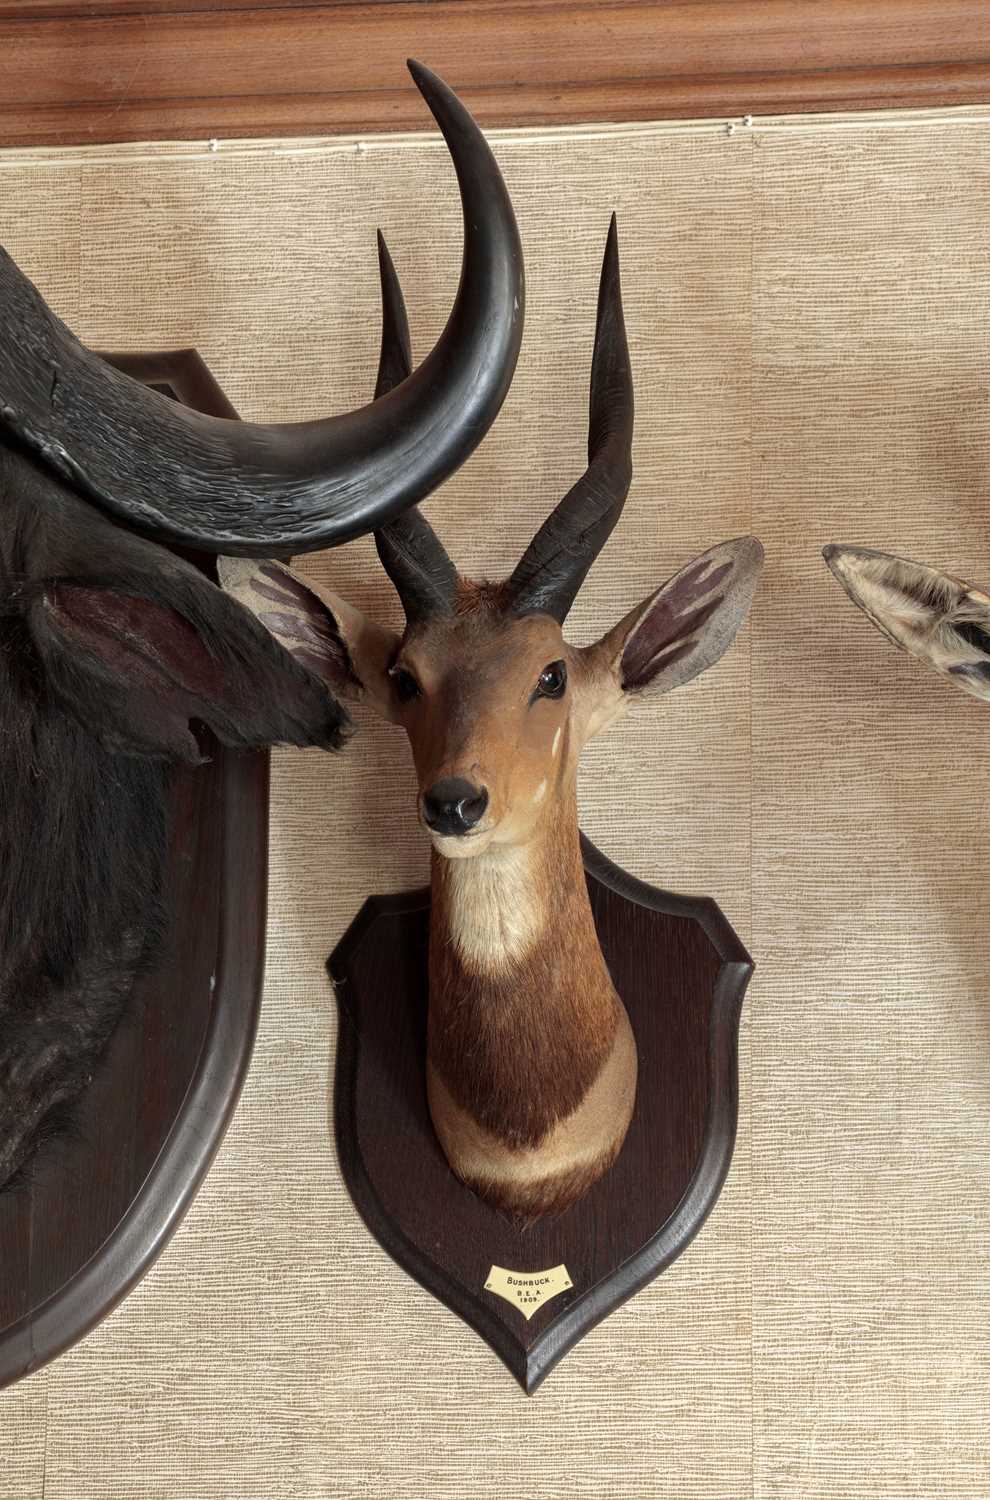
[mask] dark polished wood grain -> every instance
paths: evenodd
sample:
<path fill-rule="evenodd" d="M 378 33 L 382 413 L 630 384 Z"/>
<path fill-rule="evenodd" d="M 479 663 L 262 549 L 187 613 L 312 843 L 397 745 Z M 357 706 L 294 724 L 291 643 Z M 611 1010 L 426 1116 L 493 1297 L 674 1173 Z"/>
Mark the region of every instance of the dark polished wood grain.
<path fill-rule="evenodd" d="M 164 963 L 156 973 L 139 980 L 106 1057 L 86 1094 L 72 1136 L 43 1153 L 28 1185 L 0 1196 L 0 1387 L 29 1373 L 75 1342 L 121 1300 L 158 1256 L 192 1200 L 224 1135 L 248 1067 L 260 1005 L 266 906 L 268 753 L 239 754 L 223 749 L 203 730 L 211 758 L 203 767 L 178 769 L 172 787 L 172 832 L 167 879 L 171 924 Z M 234 410 L 195 351 L 174 354 L 104 356 L 134 376 L 214 416 L 234 416 Z"/>
<path fill-rule="evenodd" d="M 329 960 L 340 1012 L 334 1122 L 342 1171 L 356 1206 L 373 1234 L 399 1264 L 482 1335 L 529 1393 L 586 1332 L 665 1268 L 690 1243 L 716 1200 L 730 1164 L 737 1122 L 737 1023 L 753 963 L 714 901 L 657 891 L 625 874 L 584 840 L 585 867 L 600 943 L 636 1034 L 640 1069 L 635 1113 L 623 1149 L 611 1170 L 571 1210 L 526 1226 L 499 1213 L 462 1185 L 449 1169 L 432 1129 L 424 1090 L 429 891 L 370 899 Z M 573 1285 L 525 1320 L 520 1310 L 484 1286 L 493 1265 L 524 1274 L 543 1271 L 565 1264 Z"/>
<path fill-rule="evenodd" d="M 429 128 L 430 122 L 403 66 L 406 55 L 418 56 L 446 78 L 485 127 L 962 104 L 990 101 L 990 7 L 985 0 L 598 0 L 331 0 L 111 0 L 104 4 L 54 0 L 3 0 L 0 4 L 0 145 L 46 145 L 134 140 L 353 133 Z"/>

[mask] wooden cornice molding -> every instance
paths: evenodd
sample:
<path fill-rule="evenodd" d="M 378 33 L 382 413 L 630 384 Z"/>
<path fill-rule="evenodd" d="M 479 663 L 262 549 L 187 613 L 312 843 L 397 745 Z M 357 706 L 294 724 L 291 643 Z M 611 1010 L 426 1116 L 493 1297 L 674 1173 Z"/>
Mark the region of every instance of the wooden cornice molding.
<path fill-rule="evenodd" d="M 990 5 L 984 0 L 623 0 L 576 3 L 552 0 L 232 0 L 0 0 L 0 146 L 45 146 L 139 140 L 343 134 L 426 129 L 429 123 L 403 66 L 407 54 L 418 56 L 451 82 L 483 125 L 488 127 L 990 103 Z"/>

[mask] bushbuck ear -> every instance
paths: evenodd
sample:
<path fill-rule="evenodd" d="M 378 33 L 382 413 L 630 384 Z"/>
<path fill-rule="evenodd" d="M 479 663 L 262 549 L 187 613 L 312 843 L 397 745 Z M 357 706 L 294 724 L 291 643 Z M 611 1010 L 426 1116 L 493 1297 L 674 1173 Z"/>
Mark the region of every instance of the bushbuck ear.
<path fill-rule="evenodd" d="M 830 544 L 822 552 L 829 567 L 849 595 L 885 636 L 900 648 L 925 661 L 974 696 L 990 700 L 990 596 L 951 575 L 905 558 L 868 549 Z"/>
<path fill-rule="evenodd" d="M 763 549 L 757 538 L 747 537 L 720 544 L 695 559 L 622 620 L 601 642 L 623 694 L 636 694 L 648 690 L 661 693 L 680 687 L 718 661 L 732 642 L 748 614 L 763 560 Z"/>
<path fill-rule="evenodd" d="M 189 720 L 203 720 L 225 744 L 244 748 L 282 742 L 335 750 L 342 744 L 350 720 L 321 680 L 285 652 L 247 611 L 189 566 L 172 557 L 159 575 L 128 576 L 106 583 L 73 578 L 51 580 L 39 590 L 26 613 L 27 624 L 44 668 L 46 689 L 111 752 L 198 762 L 202 757 Z"/>
<path fill-rule="evenodd" d="M 663 694 L 683 685 L 721 659 L 746 619 L 762 566 L 764 549 L 755 537 L 744 537 L 720 544 L 695 559 L 636 608 L 595 645 L 583 652 L 582 694 L 585 740 L 598 733 L 620 715 L 632 697 L 650 691 Z"/>
<path fill-rule="evenodd" d="M 332 592 L 316 589 L 279 562 L 235 557 L 219 557 L 218 575 L 222 589 L 251 611 L 288 652 L 345 697 L 355 699 L 365 696 L 384 714 L 391 716 L 391 697 L 387 674 L 400 642 L 397 634 L 373 623 L 363 613 Z"/>

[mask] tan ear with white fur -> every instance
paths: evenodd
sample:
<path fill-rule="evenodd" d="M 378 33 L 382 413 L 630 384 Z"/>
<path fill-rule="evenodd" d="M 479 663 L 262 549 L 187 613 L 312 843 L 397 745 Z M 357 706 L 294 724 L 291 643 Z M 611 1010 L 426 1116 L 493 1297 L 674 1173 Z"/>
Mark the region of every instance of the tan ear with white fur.
<path fill-rule="evenodd" d="M 990 596 L 953 576 L 908 559 L 870 549 L 831 544 L 822 551 L 829 568 L 852 599 L 893 644 L 924 661 L 974 696 L 990 700 Z"/>
<path fill-rule="evenodd" d="M 352 699 L 365 698 L 387 718 L 393 716 L 388 670 L 400 642 L 396 633 L 379 626 L 338 595 L 303 581 L 285 565 L 272 560 L 218 557 L 218 577 L 223 590 L 249 609 L 286 650 L 335 689 L 341 696 Z"/>
<path fill-rule="evenodd" d="M 586 736 L 597 733 L 620 714 L 631 698 L 648 693 L 665 693 L 683 685 L 717 662 L 729 647 L 744 622 L 753 598 L 763 561 L 763 547 L 755 537 L 745 537 L 722 543 L 695 559 L 638 606 L 586 653 Z"/>

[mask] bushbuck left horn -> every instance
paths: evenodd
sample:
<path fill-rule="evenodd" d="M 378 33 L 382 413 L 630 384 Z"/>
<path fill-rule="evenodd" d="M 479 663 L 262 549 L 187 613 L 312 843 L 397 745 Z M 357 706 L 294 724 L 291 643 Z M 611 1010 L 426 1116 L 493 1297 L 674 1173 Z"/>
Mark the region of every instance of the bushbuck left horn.
<path fill-rule="evenodd" d="M 432 527 L 416 506 L 375 532 L 375 537 L 379 558 L 400 597 L 408 622 L 452 611 L 457 584 L 457 571 Z M 382 306 L 381 347 L 375 397 L 379 399 L 407 378 L 412 367 L 409 325 L 400 284 L 383 235 L 379 230 L 378 243 Z"/>

